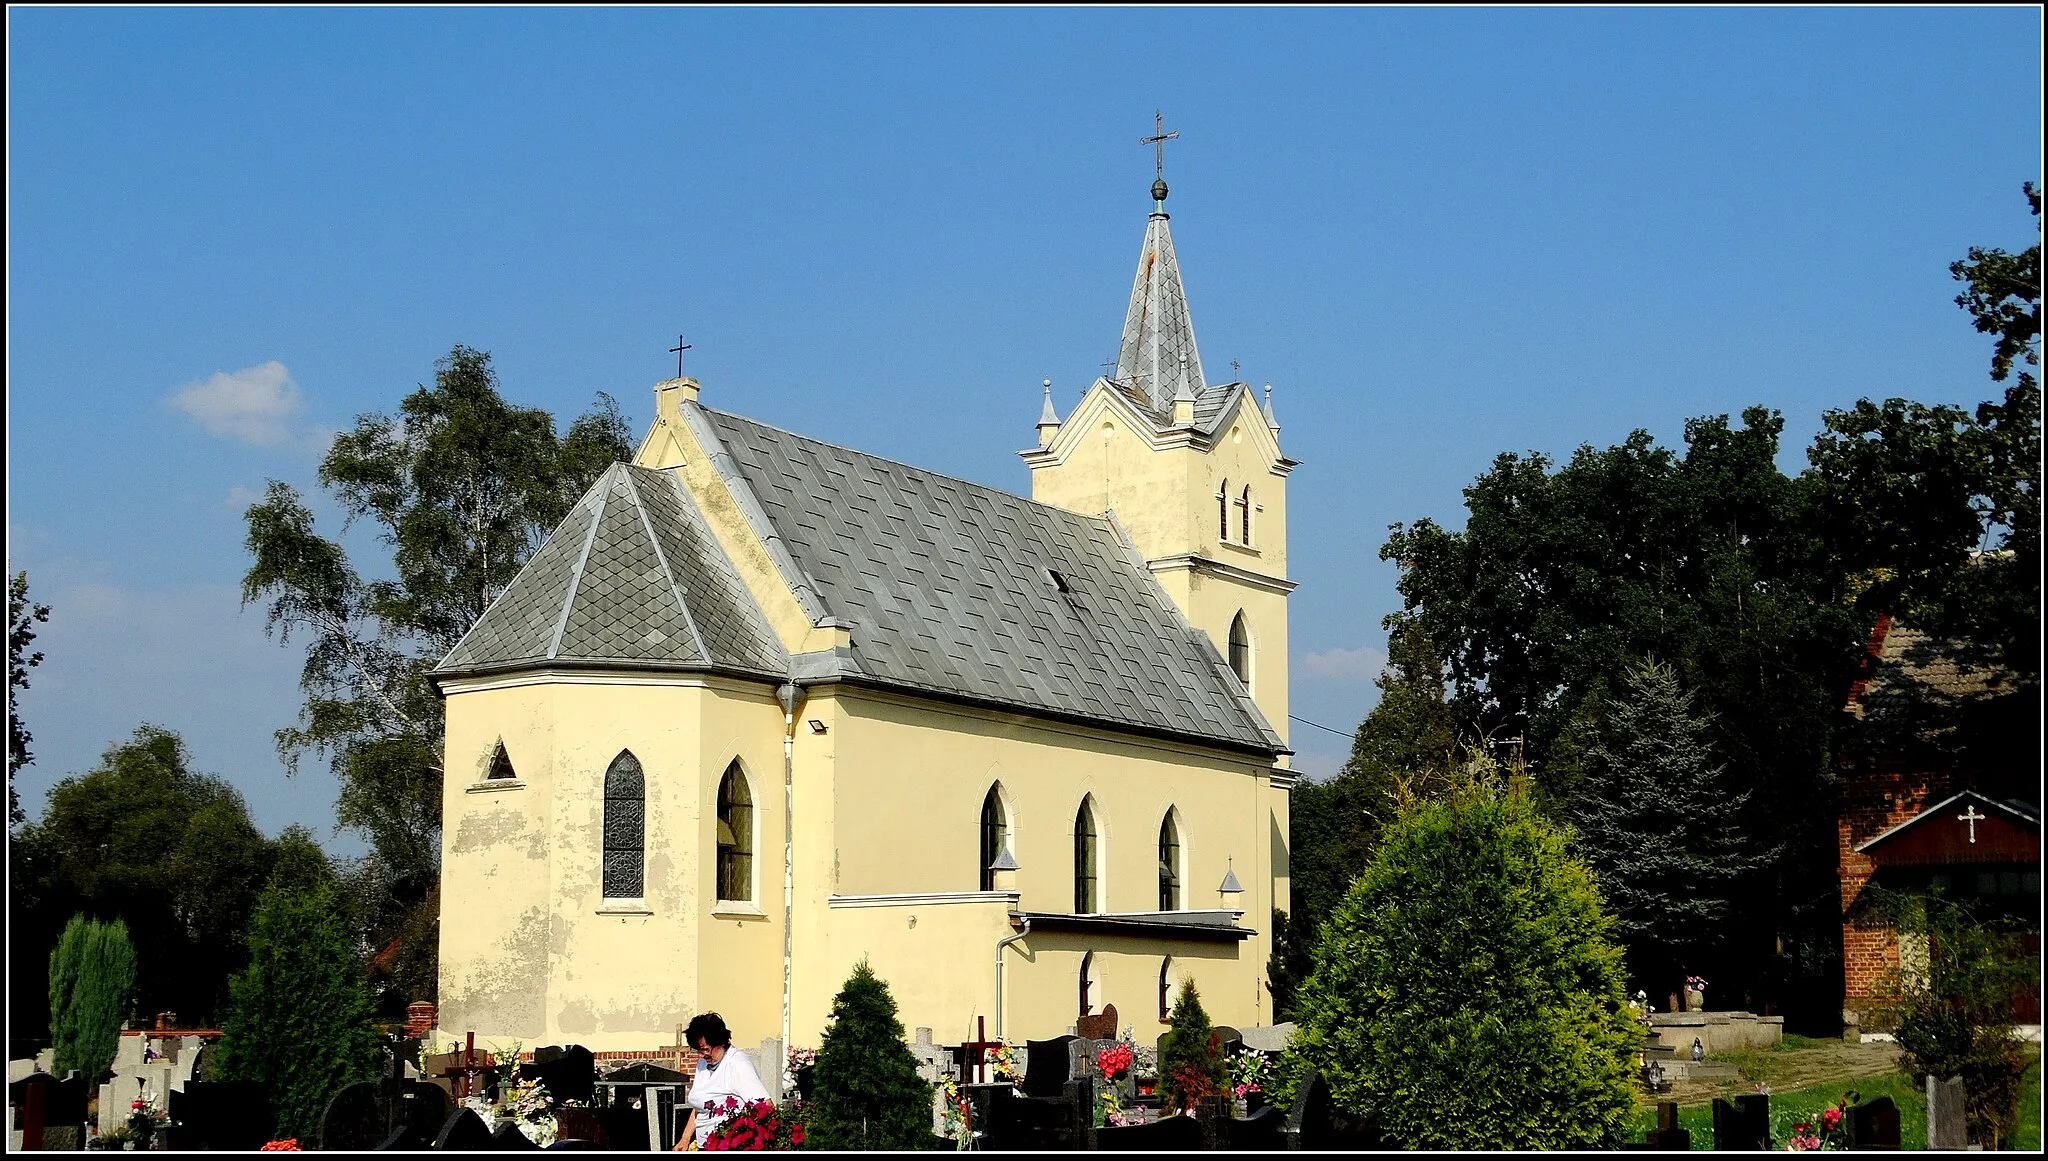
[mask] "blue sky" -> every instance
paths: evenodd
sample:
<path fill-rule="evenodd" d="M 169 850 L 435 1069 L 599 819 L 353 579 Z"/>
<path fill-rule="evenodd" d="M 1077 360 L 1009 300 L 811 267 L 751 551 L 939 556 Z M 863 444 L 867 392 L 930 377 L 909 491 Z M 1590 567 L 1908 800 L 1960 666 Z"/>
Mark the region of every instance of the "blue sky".
<path fill-rule="evenodd" d="M 1390 521 L 1461 518 L 1460 490 L 1500 452 L 1612 443 L 1637 426 L 1676 443 L 1686 418 L 1761 403 L 1784 411 L 1791 468 L 1826 410 L 1868 394 L 1970 403 L 1987 396 L 1986 346 L 1955 307 L 1946 265 L 1974 244 L 2024 248 L 2034 237 L 2018 186 L 2041 175 L 2041 17 L 2036 9 L 645 10 L 9 9 L 8 561 L 55 610 L 23 708 L 39 760 L 21 780 L 26 804 L 144 720 L 182 731 L 199 766 L 234 780 L 267 831 L 297 820 L 328 834 L 334 783 L 317 769 L 286 780 L 269 739 L 297 713 L 297 652 L 264 638 L 259 612 L 239 609 L 243 508 L 269 477 L 310 489 L 323 438 L 365 409 L 389 410 L 457 341 L 492 351 L 507 396 L 570 417 L 608 390 L 642 426 L 680 330 L 709 403 L 817 437 L 1022 492 L 1042 377 L 1064 410 L 1112 355 L 1145 222 L 1153 108 L 1183 134 L 1166 157 L 1175 235 L 1208 374 L 1274 384 L 1290 479 L 1294 712 L 1348 730 L 1370 706 L 1396 579 L 1376 555 Z M 1331 772 L 1347 743 L 1297 725 L 1302 768 Z"/>

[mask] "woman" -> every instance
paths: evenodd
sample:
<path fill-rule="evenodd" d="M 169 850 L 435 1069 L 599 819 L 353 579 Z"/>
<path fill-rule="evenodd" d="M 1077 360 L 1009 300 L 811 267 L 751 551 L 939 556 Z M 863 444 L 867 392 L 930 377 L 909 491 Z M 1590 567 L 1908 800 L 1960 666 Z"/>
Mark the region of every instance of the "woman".
<path fill-rule="evenodd" d="M 697 1058 L 686 1100 L 690 1109 L 674 1147 L 677 1152 L 702 1147 L 705 1140 L 730 1116 L 712 1109 L 735 1097 L 740 1107 L 769 1097 L 746 1053 L 731 1051 L 731 1034 L 720 1016 L 713 1011 L 695 1016 L 685 1029 L 685 1040 L 696 1052 Z"/>

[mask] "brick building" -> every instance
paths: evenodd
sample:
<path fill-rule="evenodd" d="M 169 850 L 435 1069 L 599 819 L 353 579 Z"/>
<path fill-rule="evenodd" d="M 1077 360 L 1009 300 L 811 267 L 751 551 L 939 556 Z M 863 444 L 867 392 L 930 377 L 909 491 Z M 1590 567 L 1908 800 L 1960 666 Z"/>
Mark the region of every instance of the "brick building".
<path fill-rule="evenodd" d="M 1872 631 L 1863 677 L 1853 685 L 1845 709 L 1854 718 L 1839 760 L 1838 861 L 1842 907 L 1845 1019 L 1855 1023 L 1917 958 L 1911 937 L 1901 938 L 1873 905 L 1873 885 L 1902 893 L 1935 891 L 1968 903 L 1977 914 L 2024 919 L 2038 950 L 2040 898 L 2038 723 L 2004 672 L 1971 663 L 1940 642 L 1882 616 Z M 2017 999 L 2022 1022 L 2039 1022 L 2039 989 Z"/>

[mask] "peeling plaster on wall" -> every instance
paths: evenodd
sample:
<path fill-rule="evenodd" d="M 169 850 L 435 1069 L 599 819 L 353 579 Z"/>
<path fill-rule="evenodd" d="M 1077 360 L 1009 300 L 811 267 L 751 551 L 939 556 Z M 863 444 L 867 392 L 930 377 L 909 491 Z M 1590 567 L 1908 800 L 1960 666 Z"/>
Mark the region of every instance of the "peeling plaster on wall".
<path fill-rule="evenodd" d="M 532 827 L 530 818 L 523 813 L 511 810 L 469 812 L 461 818 L 452 841 L 448 843 L 447 853 L 458 855 L 484 851 L 524 835 L 527 840 L 527 855 L 530 861 L 544 860 L 546 853 L 545 835 L 537 828 Z"/>
<path fill-rule="evenodd" d="M 687 906 L 687 899 L 676 876 L 674 861 L 668 853 L 649 853 L 645 863 L 646 883 L 646 894 L 654 908 L 673 912 L 681 912 Z"/>
<path fill-rule="evenodd" d="M 543 1030 L 546 972 L 533 970 L 536 964 L 544 965 L 549 924 L 544 910 L 537 906 L 523 910 L 513 931 L 497 943 L 492 955 L 474 965 L 454 996 L 443 995 L 443 1026 L 451 1030 L 483 1027 L 505 1034 L 539 1036 Z"/>
<path fill-rule="evenodd" d="M 598 1020 L 587 1002 L 579 999 L 569 1002 L 557 1012 L 556 1027 L 561 1033 L 568 1035 L 593 1033 L 598 1030 Z"/>

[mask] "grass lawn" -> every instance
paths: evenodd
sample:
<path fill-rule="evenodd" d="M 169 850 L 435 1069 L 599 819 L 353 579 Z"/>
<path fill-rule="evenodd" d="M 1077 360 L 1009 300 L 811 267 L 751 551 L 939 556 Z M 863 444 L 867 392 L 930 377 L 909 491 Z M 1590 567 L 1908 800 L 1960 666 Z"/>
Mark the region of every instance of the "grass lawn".
<path fill-rule="evenodd" d="M 1714 1097 L 1755 1091 L 1756 1083 L 1770 1083 L 1772 1136 L 1779 1148 L 1790 1136 L 1791 1125 L 1814 1118 L 1853 1090 L 1866 1100 L 1888 1095 L 1901 1111 L 1901 1149 L 1917 1150 L 1926 1148 L 1925 1097 L 1896 1065 L 1896 1052 L 1891 1045 L 1850 1045 L 1837 1041 L 1817 1041 L 1789 1035 L 1777 1049 L 1725 1054 L 1716 1058 L 1736 1065 L 1745 1073 L 1741 1081 L 1679 1086 L 1667 1099 L 1680 1100 L 1680 1125 L 1691 1132 L 1693 1149 L 1713 1149 L 1711 1102 Z M 2035 1049 L 2022 1086 L 2019 1124 L 2012 1148 L 2038 1152 L 2041 1145 L 2041 1066 L 2039 1050 Z M 1637 1110 L 1626 1139 L 1641 1140 L 1655 1125 L 1655 1103 L 1643 1103 Z"/>

